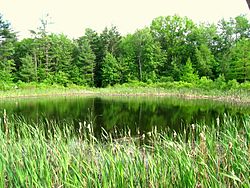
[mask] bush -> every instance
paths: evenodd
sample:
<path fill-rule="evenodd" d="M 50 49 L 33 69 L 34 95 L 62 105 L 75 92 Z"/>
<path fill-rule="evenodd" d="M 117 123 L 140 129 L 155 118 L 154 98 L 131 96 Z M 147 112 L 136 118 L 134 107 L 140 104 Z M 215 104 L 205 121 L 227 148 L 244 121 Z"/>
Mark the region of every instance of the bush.
<path fill-rule="evenodd" d="M 232 79 L 234 80 L 229 80 L 227 85 L 228 89 L 233 90 L 238 89 L 240 85 L 239 84 L 236 79 Z"/>
<path fill-rule="evenodd" d="M 214 82 L 210 79 L 204 76 L 200 78 L 198 82 L 198 87 L 204 90 L 209 90 L 214 88 Z"/>
<path fill-rule="evenodd" d="M 240 84 L 240 89 L 249 90 L 250 93 L 250 82 L 248 81 L 245 82 Z"/>
<path fill-rule="evenodd" d="M 22 82 L 20 79 L 17 83 L 17 87 L 21 89 L 33 89 L 37 88 L 37 83 L 35 82 L 29 82 L 31 83 Z"/>
<path fill-rule="evenodd" d="M 194 83 L 190 83 L 181 81 L 177 82 L 173 82 L 175 83 L 175 87 L 178 89 L 185 88 L 194 88 L 195 86 L 195 84 Z"/>
<path fill-rule="evenodd" d="M 160 78 L 159 81 L 160 82 L 164 83 L 165 82 L 173 82 L 174 81 L 173 77 L 170 76 L 166 77 L 164 76 Z"/>
<path fill-rule="evenodd" d="M 227 83 L 226 83 L 224 75 L 220 75 L 215 81 L 214 83 L 216 88 L 219 89 L 223 90 L 227 88 Z"/>
<path fill-rule="evenodd" d="M 0 81 L 0 90 L 5 91 L 9 90 L 15 87 L 15 84 L 11 83 L 7 83 L 3 81 Z"/>

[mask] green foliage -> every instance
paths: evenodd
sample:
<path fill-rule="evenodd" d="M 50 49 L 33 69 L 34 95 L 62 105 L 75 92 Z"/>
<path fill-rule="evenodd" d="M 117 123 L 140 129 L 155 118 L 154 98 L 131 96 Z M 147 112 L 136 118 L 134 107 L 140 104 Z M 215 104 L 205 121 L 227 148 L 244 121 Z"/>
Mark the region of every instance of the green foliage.
<path fill-rule="evenodd" d="M 151 85 L 168 82 L 178 81 L 174 85 L 178 87 L 198 87 L 208 90 L 208 88 L 219 89 L 238 88 L 236 81 L 240 83 L 248 82 L 250 79 L 250 49 L 250 23 L 247 17 L 242 15 L 226 20 L 219 21 L 217 25 L 213 24 L 196 24 L 187 17 L 173 16 L 159 17 L 153 20 L 149 27 L 144 28 L 122 37 L 116 27 L 105 28 L 100 34 L 90 28 L 86 29 L 84 35 L 75 40 L 71 40 L 66 36 L 62 34 L 52 34 L 47 31 L 47 28 L 50 23 L 48 17 L 41 19 L 41 26 L 35 31 L 31 30 L 32 38 L 27 38 L 20 41 L 16 41 L 16 34 L 12 30 L 9 23 L 0 16 L 0 80 L 5 84 L 15 83 L 19 80 L 26 82 L 31 82 L 44 83 L 50 85 L 56 84 L 69 85 L 73 84 L 94 87 L 104 87 L 111 85 L 130 83 L 144 83 Z"/>
<path fill-rule="evenodd" d="M 115 135 L 107 134 L 104 129 L 100 140 L 94 136 L 93 125 L 91 124 L 81 126 L 80 130 L 74 130 L 74 125 L 69 123 L 65 123 L 61 126 L 54 122 L 45 121 L 47 122 L 28 123 L 22 119 L 10 119 L 6 121 L 8 117 L 4 114 L 1 118 L 0 141 L 0 182 L 2 187 L 55 187 L 63 185 L 71 187 L 148 187 L 148 185 L 155 187 L 195 187 L 199 186 L 206 187 L 246 187 L 250 184 L 249 175 L 249 151 L 248 145 L 250 121 L 249 117 L 234 120 L 232 117 L 226 117 L 223 122 L 213 123 L 208 126 L 194 124 L 186 129 L 183 134 L 178 134 L 170 130 L 160 133 L 155 128 L 146 134 L 139 134 L 134 137 L 125 131 L 122 135 Z M 115 136 L 119 136 L 118 140 Z"/>
<path fill-rule="evenodd" d="M 200 78 L 198 82 L 198 87 L 204 90 L 210 91 L 209 90 L 213 89 L 214 85 L 213 81 L 210 79 L 204 76 Z"/>
<path fill-rule="evenodd" d="M 229 80 L 227 84 L 227 87 L 233 90 L 239 89 L 240 86 L 236 79 L 232 79 L 234 80 Z"/>
<path fill-rule="evenodd" d="M 153 36 L 155 40 L 159 42 L 166 58 L 166 59 L 161 66 L 160 72 L 162 72 L 166 75 L 163 76 L 172 76 L 175 80 L 179 80 L 179 76 L 174 75 L 172 74 L 176 74 L 176 66 L 179 70 L 187 62 L 188 57 L 192 57 L 193 50 L 187 39 L 190 38 L 196 27 L 192 20 L 185 17 L 183 18 L 179 16 L 175 15 L 176 16 L 159 17 L 153 20 L 150 27 Z"/>
<path fill-rule="evenodd" d="M 36 72 L 34 63 L 31 56 L 27 56 L 23 58 L 21 58 L 21 62 L 22 64 L 19 71 L 20 77 L 22 81 L 27 82 L 35 81 L 36 76 Z"/>
<path fill-rule="evenodd" d="M 94 79 L 95 63 L 95 59 L 96 57 L 92 50 L 89 42 L 87 38 L 85 37 L 81 38 L 77 41 L 77 46 L 75 50 L 75 60 L 77 67 L 75 67 L 75 70 L 78 66 L 80 79 L 81 77 L 84 83 L 90 86 L 94 86 Z"/>
<path fill-rule="evenodd" d="M 198 70 L 198 73 L 200 77 L 205 76 L 210 77 L 208 78 L 213 78 L 213 69 L 216 65 L 216 63 L 215 59 L 210 50 L 206 45 L 203 44 L 199 47 L 200 48 L 195 50 L 195 53 L 197 61 L 196 69 Z"/>
<path fill-rule="evenodd" d="M 225 76 L 223 75 L 219 75 L 219 76 L 215 81 L 216 88 L 223 90 L 226 89 L 227 85 L 226 83 Z"/>
<path fill-rule="evenodd" d="M 105 86 L 110 85 L 112 86 L 116 84 L 117 83 L 119 83 L 119 79 L 120 77 L 118 63 L 116 59 L 112 54 L 108 53 L 107 53 L 104 59 L 102 67 L 102 81 L 103 87 L 107 87 Z"/>
<path fill-rule="evenodd" d="M 6 60 L 1 61 L 0 59 L 0 80 L 5 82 L 8 83 L 12 82 L 13 78 L 12 73 L 15 68 L 14 67 L 15 65 L 13 60 L 12 59 L 10 60 L 4 59 Z"/>
<path fill-rule="evenodd" d="M 54 82 L 59 84 L 65 86 L 70 83 L 69 76 L 67 73 L 60 71 L 58 72 L 53 76 L 53 80 Z"/>
<path fill-rule="evenodd" d="M 250 79 L 250 39 L 243 39 L 236 43 L 236 45 L 231 48 L 229 56 L 229 61 L 228 59 L 229 64 L 229 68 L 227 76 L 228 79 L 236 79 L 240 82 L 249 81 Z"/>
<path fill-rule="evenodd" d="M 12 73 L 14 71 L 15 67 L 15 63 L 13 59 L 14 49 L 14 45 L 16 41 L 16 37 L 15 34 L 12 30 L 9 23 L 3 19 L 2 15 L 0 13 L 0 80 L 7 83 L 13 82 L 11 81 L 15 78 L 13 78 Z"/>
<path fill-rule="evenodd" d="M 199 79 L 197 74 L 193 72 L 195 71 L 194 70 L 192 66 L 192 63 L 189 57 L 188 59 L 185 66 L 183 68 L 182 73 L 181 80 L 189 83 L 194 83 L 198 81 L 198 79 Z"/>

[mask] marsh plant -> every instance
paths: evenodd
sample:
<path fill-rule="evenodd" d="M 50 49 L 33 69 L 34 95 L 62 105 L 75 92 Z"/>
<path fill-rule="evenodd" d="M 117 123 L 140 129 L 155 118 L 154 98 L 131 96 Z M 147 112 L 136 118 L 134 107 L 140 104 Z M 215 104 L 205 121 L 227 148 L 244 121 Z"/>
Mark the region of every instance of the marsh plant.
<path fill-rule="evenodd" d="M 145 133 L 138 132 L 138 136 L 132 136 L 128 130 L 121 135 L 108 134 L 104 129 L 101 138 L 95 138 L 92 125 L 85 122 L 79 123 L 79 129 L 75 130 L 74 126 L 68 122 L 62 125 L 49 121 L 34 123 L 29 123 L 21 118 L 8 118 L 5 111 L 1 118 L 0 143 L 0 187 L 248 187 L 250 183 L 250 148 L 249 144 L 250 128 L 250 117 L 246 117 L 242 120 L 225 117 L 222 124 L 218 119 L 213 125 L 191 125 L 182 133 L 170 131 L 159 131 L 155 127 L 151 132 Z"/>

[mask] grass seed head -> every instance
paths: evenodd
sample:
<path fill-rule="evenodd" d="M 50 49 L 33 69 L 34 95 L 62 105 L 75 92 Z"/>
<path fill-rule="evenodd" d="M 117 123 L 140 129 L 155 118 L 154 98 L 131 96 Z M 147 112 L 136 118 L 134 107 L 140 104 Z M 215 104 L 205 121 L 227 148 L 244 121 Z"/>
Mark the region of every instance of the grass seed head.
<path fill-rule="evenodd" d="M 195 128 L 195 124 L 192 124 L 191 126 L 193 131 Z"/>
<path fill-rule="evenodd" d="M 177 134 L 174 130 L 173 137 L 176 138 L 177 136 Z"/>
<path fill-rule="evenodd" d="M 232 142 L 229 142 L 229 149 L 232 150 L 233 146 Z"/>

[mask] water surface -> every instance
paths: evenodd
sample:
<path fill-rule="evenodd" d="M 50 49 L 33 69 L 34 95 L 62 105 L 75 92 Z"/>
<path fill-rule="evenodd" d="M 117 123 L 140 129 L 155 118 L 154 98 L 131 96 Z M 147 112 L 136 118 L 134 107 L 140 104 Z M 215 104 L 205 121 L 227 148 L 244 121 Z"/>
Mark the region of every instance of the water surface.
<path fill-rule="evenodd" d="M 74 122 L 75 127 L 79 126 L 79 122 L 93 122 L 95 133 L 100 132 L 102 127 L 109 131 L 113 131 L 115 128 L 119 130 L 126 128 L 130 129 L 135 133 L 138 129 L 142 132 L 152 131 L 152 127 L 156 126 L 160 129 L 165 129 L 167 128 L 174 129 L 179 132 L 186 126 L 197 123 L 210 124 L 216 121 L 218 116 L 222 121 L 225 115 L 229 115 L 233 117 L 241 118 L 247 115 L 250 115 L 250 105 L 238 105 L 208 100 L 190 100 L 171 97 L 113 97 L 75 96 L 73 97 L 58 97 L 36 98 L 10 99 L 0 101 L 0 115 L 2 116 L 3 110 L 6 109 L 8 116 L 21 116 L 28 120 L 28 121 L 37 122 L 42 119 L 52 120 L 58 122 L 67 121 Z"/>

